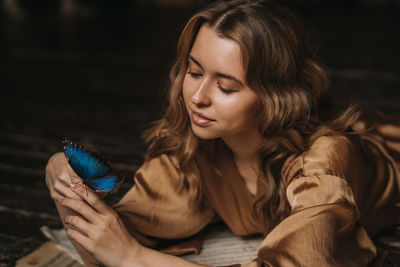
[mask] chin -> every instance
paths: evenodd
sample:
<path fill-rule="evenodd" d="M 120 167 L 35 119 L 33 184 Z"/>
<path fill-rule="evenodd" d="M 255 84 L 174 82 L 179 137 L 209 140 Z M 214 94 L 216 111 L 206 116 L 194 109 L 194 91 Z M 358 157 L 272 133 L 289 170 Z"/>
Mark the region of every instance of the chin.
<path fill-rule="evenodd" d="M 209 140 L 218 138 L 219 136 L 211 131 L 213 130 L 209 129 L 210 127 L 203 128 L 196 126 L 195 126 L 192 124 L 191 128 L 194 135 L 201 139 L 205 140 Z"/>

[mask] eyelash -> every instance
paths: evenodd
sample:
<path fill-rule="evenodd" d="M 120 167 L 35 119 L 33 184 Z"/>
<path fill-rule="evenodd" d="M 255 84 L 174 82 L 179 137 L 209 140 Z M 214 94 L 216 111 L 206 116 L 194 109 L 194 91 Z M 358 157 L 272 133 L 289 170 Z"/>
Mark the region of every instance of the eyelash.
<path fill-rule="evenodd" d="M 195 78 L 201 77 L 203 75 L 201 73 L 197 73 L 190 71 L 188 71 L 187 74 L 188 74 Z"/>
<path fill-rule="evenodd" d="M 219 82 L 217 84 L 218 87 L 223 93 L 227 94 L 231 94 L 237 91 L 235 90 L 226 89 L 221 86 Z M 198 78 L 202 76 L 202 74 L 201 73 L 197 73 L 190 71 L 189 71 L 186 73 L 190 75 L 194 78 Z"/>
<path fill-rule="evenodd" d="M 222 87 L 221 86 L 219 82 L 218 81 L 217 85 L 220 90 L 224 93 L 227 94 L 231 94 L 237 91 L 235 90 L 226 89 Z"/>

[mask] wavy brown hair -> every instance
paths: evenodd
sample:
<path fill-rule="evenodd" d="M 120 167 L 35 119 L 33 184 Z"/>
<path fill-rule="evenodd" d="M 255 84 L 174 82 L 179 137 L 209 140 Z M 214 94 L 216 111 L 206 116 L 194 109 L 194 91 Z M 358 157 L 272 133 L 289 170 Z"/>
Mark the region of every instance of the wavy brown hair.
<path fill-rule="evenodd" d="M 180 36 L 177 49 L 177 59 L 170 73 L 169 102 L 164 117 L 145 133 L 145 137 L 150 143 L 146 156 L 147 160 L 163 153 L 173 154 L 178 158 L 180 167 L 184 174 L 182 185 L 187 186 L 194 202 L 201 201 L 202 191 L 202 181 L 196 174 L 195 158 L 199 145 L 212 146 L 214 141 L 199 140 L 192 132 L 182 93 L 182 84 L 187 70 L 188 56 L 200 27 L 206 24 L 222 37 L 235 41 L 240 46 L 246 75 L 246 82 L 258 95 L 262 104 L 261 121 L 259 128 L 264 140 L 259 151 L 264 175 L 263 188 L 264 193 L 256 202 L 254 209 L 255 214 L 261 214 L 263 219 L 272 227 L 290 213 L 285 191 L 288 183 L 282 175 L 282 165 L 290 155 L 297 155 L 305 151 L 316 138 L 323 135 L 330 135 L 347 131 L 352 124 L 358 120 L 359 112 L 352 106 L 336 118 L 327 120 L 321 118 L 320 99 L 326 93 L 329 83 L 326 71 L 317 60 L 316 49 L 309 32 L 302 23 L 289 9 L 274 1 L 262 0 L 234 0 L 232 1 L 216 1 L 190 18 Z"/>

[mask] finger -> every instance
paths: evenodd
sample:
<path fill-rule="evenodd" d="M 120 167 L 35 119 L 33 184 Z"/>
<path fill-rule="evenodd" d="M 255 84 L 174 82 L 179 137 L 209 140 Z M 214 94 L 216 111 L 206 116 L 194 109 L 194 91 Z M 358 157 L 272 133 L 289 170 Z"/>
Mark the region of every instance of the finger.
<path fill-rule="evenodd" d="M 65 196 L 59 194 L 56 190 L 52 190 L 50 193 L 51 198 L 55 201 L 59 201 L 61 199 L 65 197 Z"/>
<path fill-rule="evenodd" d="M 77 200 L 69 198 L 63 198 L 57 202 L 62 206 L 70 209 L 78 213 L 88 221 L 94 223 L 100 222 L 99 214 L 90 206 L 84 201 L 82 200 Z"/>
<path fill-rule="evenodd" d="M 98 212 L 102 214 L 108 214 L 114 211 L 104 202 L 91 190 L 79 184 L 75 184 L 71 183 L 70 186 L 71 190 L 74 192 L 83 199 L 92 207 Z"/>
<path fill-rule="evenodd" d="M 69 164 L 67 165 L 66 166 L 66 171 L 68 172 L 70 179 L 71 182 L 76 183 L 81 182 L 82 180 L 72 168 Z"/>
<path fill-rule="evenodd" d="M 95 193 L 100 199 L 104 199 L 108 194 L 107 192 L 95 192 Z"/>
<path fill-rule="evenodd" d="M 64 165 L 61 173 L 59 177 L 59 179 L 63 181 L 67 186 L 72 182 L 73 183 L 77 183 L 82 181 L 82 180 L 74 171 L 69 164 L 65 165 Z"/>
<path fill-rule="evenodd" d="M 74 227 L 80 231 L 84 234 L 88 236 L 91 236 L 92 232 L 92 229 L 91 224 L 80 216 L 66 216 L 64 220 L 65 223 L 70 225 Z"/>
<path fill-rule="evenodd" d="M 70 198 L 75 199 L 79 199 L 81 198 L 68 187 L 70 186 L 66 186 L 63 182 L 56 180 L 53 187 L 54 190 L 53 191 L 57 192 L 59 195 Z"/>
<path fill-rule="evenodd" d="M 88 237 L 76 230 L 70 228 L 66 230 L 67 235 L 76 242 L 89 251 L 92 252 L 94 248 L 93 243 Z"/>

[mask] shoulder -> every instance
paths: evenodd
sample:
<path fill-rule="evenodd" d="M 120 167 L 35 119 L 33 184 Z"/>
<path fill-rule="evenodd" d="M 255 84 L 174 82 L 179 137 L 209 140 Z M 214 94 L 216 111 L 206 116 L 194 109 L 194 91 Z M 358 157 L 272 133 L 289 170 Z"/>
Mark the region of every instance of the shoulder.
<path fill-rule="evenodd" d="M 179 170 L 179 161 L 177 157 L 175 156 L 176 155 L 163 153 L 155 157 L 146 160 L 139 170 L 137 171 L 143 170 L 156 172 L 161 170 L 175 170 L 175 171 Z"/>
<path fill-rule="evenodd" d="M 288 177 L 286 177 L 289 181 L 286 194 L 293 211 L 298 211 L 308 207 L 326 204 L 343 203 L 356 207 L 353 192 L 348 182 L 352 180 L 356 176 L 355 173 L 362 167 L 356 147 L 352 139 L 344 135 L 335 135 L 331 136 L 323 136 L 316 139 L 309 149 L 294 159 L 289 165 L 287 172 Z"/>
<path fill-rule="evenodd" d="M 141 185 L 145 186 L 146 185 L 151 184 L 152 188 L 170 187 L 175 188 L 179 188 L 182 183 L 183 175 L 179 167 L 179 162 L 176 156 L 172 155 L 165 154 L 161 154 L 156 157 L 151 158 L 145 161 L 143 165 L 136 171 L 135 177 L 135 184 L 139 186 Z"/>
<path fill-rule="evenodd" d="M 345 135 L 333 135 L 331 136 L 322 136 L 316 139 L 305 152 L 293 158 L 287 163 L 284 175 L 290 180 L 300 176 L 331 175 L 343 178 L 348 177 L 356 161 L 358 165 L 359 157 L 359 153 L 353 140 Z"/>
<path fill-rule="evenodd" d="M 304 172 L 306 176 L 318 174 L 329 174 L 345 178 L 347 170 L 351 167 L 351 162 L 358 156 L 353 143 L 346 135 L 335 135 L 333 136 L 324 136 L 320 137 L 310 146 L 309 150 L 303 153 L 302 157 Z"/>

